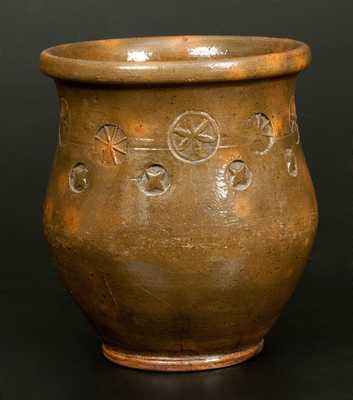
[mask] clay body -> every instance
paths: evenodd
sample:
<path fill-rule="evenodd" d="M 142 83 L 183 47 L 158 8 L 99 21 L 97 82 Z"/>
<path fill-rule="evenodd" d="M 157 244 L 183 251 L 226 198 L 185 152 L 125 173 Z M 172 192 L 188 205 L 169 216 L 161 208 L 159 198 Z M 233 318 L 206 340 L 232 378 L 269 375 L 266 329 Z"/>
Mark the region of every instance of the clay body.
<path fill-rule="evenodd" d="M 66 286 L 102 339 L 104 354 L 112 361 L 135 368 L 163 370 L 189 370 L 215 368 L 243 361 L 261 351 L 264 338 L 292 293 L 308 258 L 317 227 L 317 209 L 315 195 L 302 150 L 295 107 L 295 86 L 297 75 L 310 62 L 310 50 L 302 43 L 287 39 L 234 37 L 188 36 L 111 40 L 57 46 L 41 53 L 41 69 L 56 80 L 60 107 L 59 140 L 44 208 L 45 233 Z"/>

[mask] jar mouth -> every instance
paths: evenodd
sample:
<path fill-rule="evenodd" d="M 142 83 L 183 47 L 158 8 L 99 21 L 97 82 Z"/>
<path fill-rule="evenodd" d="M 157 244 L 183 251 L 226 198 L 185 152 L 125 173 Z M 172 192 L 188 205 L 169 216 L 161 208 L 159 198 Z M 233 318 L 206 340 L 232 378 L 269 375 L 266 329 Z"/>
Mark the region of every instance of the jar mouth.
<path fill-rule="evenodd" d="M 41 53 L 41 68 L 42 72 L 54 78 L 67 80 L 96 83 L 116 84 L 167 83 L 230 81 L 265 78 L 298 73 L 309 65 L 311 58 L 310 49 L 306 44 L 290 39 L 263 37 L 239 36 L 206 36 L 163 36 L 101 40 L 72 43 L 59 45 L 45 50 Z"/>

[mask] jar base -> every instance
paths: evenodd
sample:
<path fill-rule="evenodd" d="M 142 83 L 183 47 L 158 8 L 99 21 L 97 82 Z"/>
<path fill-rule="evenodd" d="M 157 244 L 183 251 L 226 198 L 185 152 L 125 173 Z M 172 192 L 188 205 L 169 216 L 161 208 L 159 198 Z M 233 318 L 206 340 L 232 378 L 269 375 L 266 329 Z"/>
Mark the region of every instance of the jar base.
<path fill-rule="evenodd" d="M 257 344 L 240 351 L 227 354 L 217 355 L 208 355 L 196 357 L 195 356 L 173 357 L 151 356 L 145 356 L 124 352 L 105 344 L 102 345 L 103 355 L 109 360 L 120 365 L 136 369 L 171 372 L 176 371 L 195 371 L 213 369 L 226 367 L 244 362 L 259 353 L 263 348 L 264 344 L 264 340 L 262 340 Z"/>

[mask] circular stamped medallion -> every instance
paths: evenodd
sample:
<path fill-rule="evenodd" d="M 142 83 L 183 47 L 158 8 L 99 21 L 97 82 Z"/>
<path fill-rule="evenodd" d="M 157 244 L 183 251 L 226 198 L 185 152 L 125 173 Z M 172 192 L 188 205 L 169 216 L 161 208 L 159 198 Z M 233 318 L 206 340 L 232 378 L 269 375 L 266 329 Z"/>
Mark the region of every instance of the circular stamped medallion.
<path fill-rule="evenodd" d="M 220 138 L 218 125 L 214 119 L 208 114 L 204 112 L 187 111 L 177 117 L 170 127 L 168 133 L 168 141 L 169 147 L 173 155 L 179 160 L 190 163 L 199 163 L 205 161 L 214 155 L 219 145 Z"/>
<path fill-rule="evenodd" d="M 69 185 L 71 190 L 75 193 L 80 193 L 87 189 L 89 184 L 88 181 L 88 169 L 85 164 L 81 163 L 77 163 L 72 169 L 70 173 L 69 180 Z"/>
<path fill-rule="evenodd" d="M 138 184 L 140 190 L 147 195 L 153 196 L 162 194 L 166 192 L 170 186 L 170 181 L 169 176 L 166 170 L 160 165 L 155 164 L 145 168 L 142 174 L 137 180 Z"/>
<path fill-rule="evenodd" d="M 234 190 L 239 191 L 243 191 L 247 189 L 250 185 L 252 181 L 252 174 L 249 168 L 244 161 L 240 160 L 235 160 L 230 163 L 227 168 L 226 173 L 226 177 L 229 184 Z"/>

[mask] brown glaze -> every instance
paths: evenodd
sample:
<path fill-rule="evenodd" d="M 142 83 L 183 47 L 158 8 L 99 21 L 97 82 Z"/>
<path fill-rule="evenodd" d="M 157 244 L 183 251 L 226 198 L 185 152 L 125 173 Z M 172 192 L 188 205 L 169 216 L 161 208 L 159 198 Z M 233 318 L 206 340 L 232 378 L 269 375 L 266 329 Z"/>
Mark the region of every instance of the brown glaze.
<path fill-rule="evenodd" d="M 292 293 L 308 258 L 317 227 L 317 209 L 314 191 L 301 147 L 295 104 L 296 75 L 310 63 L 310 51 L 305 44 L 287 39 L 209 36 L 200 37 L 186 36 L 110 40 L 63 45 L 44 51 L 41 56 L 41 70 L 56 79 L 60 108 L 60 121 L 58 146 L 48 189 L 44 215 L 45 232 L 66 286 L 102 338 L 104 355 L 114 362 L 136 368 L 172 371 L 216 368 L 244 361 L 261 350 L 264 338 Z"/>

